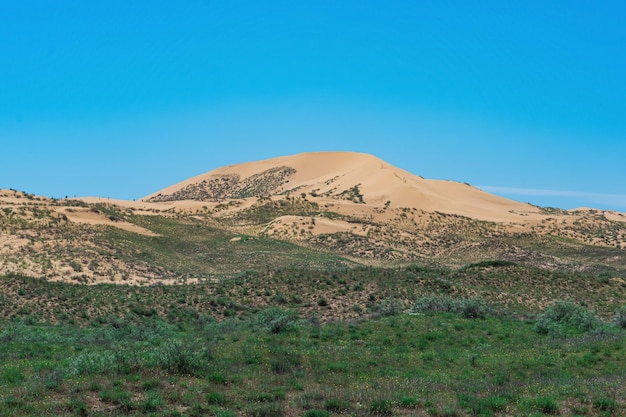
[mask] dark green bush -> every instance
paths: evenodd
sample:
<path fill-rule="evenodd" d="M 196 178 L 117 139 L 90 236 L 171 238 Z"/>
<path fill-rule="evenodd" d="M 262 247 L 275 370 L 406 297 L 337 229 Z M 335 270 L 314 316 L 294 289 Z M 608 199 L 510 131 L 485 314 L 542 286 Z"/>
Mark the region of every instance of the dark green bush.
<path fill-rule="evenodd" d="M 226 400 L 225 395 L 221 393 L 215 392 L 208 392 L 205 397 L 206 401 L 210 404 L 221 405 L 225 404 Z"/>
<path fill-rule="evenodd" d="M 610 412 L 618 409 L 619 406 L 616 400 L 610 398 L 603 397 L 599 398 L 598 398 L 593 401 L 593 405 L 594 409 L 601 411 L 608 412 L 606 411 Z"/>
<path fill-rule="evenodd" d="M 486 268 L 490 267 L 495 268 L 503 267 L 516 266 L 515 262 L 503 260 L 488 260 L 472 263 L 461 268 L 462 271 L 473 268 Z"/>
<path fill-rule="evenodd" d="M 420 402 L 418 398 L 416 397 L 410 396 L 406 396 L 408 397 L 402 397 L 399 401 L 398 403 L 400 407 L 407 408 L 414 408 L 418 406 L 419 406 Z"/>
<path fill-rule="evenodd" d="M 550 397 L 538 397 L 535 401 L 536 406 L 542 413 L 549 414 L 557 414 L 559 411 L 559 406 L 557 402 L 554 398 Z"/>
<path fill-rule="evenodd" d="M 603 284 L 607 284 L 609 283 L 611 278 L 612 278 L 612 274 L 609 272 L 601 272 L 598 276 L 598 281 Z"/>
<path fill-rule="evenodd" d="M 345 400 L 339 399 L 331 399 L 324 402 L 324 408 L 329 411 L 340 412 L 344 412 L 348 410 L 350 410 L 351 407 L 349 402 Z"/>

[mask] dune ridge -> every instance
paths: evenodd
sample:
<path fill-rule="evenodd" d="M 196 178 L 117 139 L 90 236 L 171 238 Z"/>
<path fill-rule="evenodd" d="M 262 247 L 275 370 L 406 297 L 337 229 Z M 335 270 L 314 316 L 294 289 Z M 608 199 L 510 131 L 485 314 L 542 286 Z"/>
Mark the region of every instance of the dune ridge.
<path fill-rule="evenodd" d="M 391 204 L 397 207 L 410 207 L 428 211 L 436 211 L 490 221 L 513 221 L 521 217 L 539 213 L 537 207 L 493 195 L 466 184 L 452 181 L 426 179 L 396 167 L 372 155 L 352 152 L 314 152 L 280 157 L 254 162 L 250 162 L 222 167 L 194 177 L 144 197 L 143 202 L 167 202 L 176 204 L 177 201 L 194 200 L 217 202 L 231 198 L 242 198 L 276 196 L 305 193 L 314 199 L 331 201 L 336 200 L 379 206 Z M 245 182 L 250 179 L 257 184 L 255 189 Z M 216 184 L 224 186 L 217 191 Z M 205 198 L 197 198 L 201 194 Z"/>

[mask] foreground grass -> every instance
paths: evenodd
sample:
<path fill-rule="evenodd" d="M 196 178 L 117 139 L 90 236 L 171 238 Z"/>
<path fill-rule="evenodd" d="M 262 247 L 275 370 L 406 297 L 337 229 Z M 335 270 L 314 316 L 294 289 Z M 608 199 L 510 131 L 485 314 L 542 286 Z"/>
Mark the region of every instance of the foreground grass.
<path fill-rule="evenodd" d="M 297 320 L 296 313 L 275 308 L 258 312 L 248 318 L 216 321 L 210 319 L 169 322 L 155 315 L 132 321 L 121 319 L 94 321 L 89 326 L 38 324 L 27 325 L 22 320 L 0 323 L 0 416 L 55 415 L 253 416 L 408 415 L 453 416 L 476 415 L 623 415 L 626 404 L 626 333 L 615 328 L 592 333 L 567 333 L 567 337 L 538 333 L 534 322 L 494 316 L 474 320 L 450 313 L 428 315 L 399 314 L 375 319 L 320 324 L 314 320 Z"/>

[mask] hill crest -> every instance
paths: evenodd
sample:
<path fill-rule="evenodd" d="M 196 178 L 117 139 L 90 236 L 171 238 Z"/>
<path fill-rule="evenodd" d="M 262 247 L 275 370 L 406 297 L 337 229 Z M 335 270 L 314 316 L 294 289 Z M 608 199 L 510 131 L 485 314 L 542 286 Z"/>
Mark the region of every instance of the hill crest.
<path fill-rule="evenodd" d="M 172 202 L 189 200 L 215 203 L 231 199 L 259 198 L 303 194 L 316 201 L 331 201 L 378 206 L 393 205 L 397 207 L 409 207 L 427 211 L 437 211 L 491 221 L 510 221 L 530 213 L 538 213 L 539 209 L 533 206 L 493 195 L 466 184 L 452 181 L 426 179 L 396 167 L 372 155 L 352 152 L 310 152 L 221 167 L 171 186 L 143 198 L 147 202 Z"/>

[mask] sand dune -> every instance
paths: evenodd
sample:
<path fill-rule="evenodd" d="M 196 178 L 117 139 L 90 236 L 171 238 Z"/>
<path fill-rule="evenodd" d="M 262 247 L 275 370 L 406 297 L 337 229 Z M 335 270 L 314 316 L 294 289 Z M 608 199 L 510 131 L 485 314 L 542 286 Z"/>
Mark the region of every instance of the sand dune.
<path fill-rule="evenodd" d="M 461 215 L 487 221 L 513 221 L 526 219 L 530 215 L 540 213 L 536 207 L 493 195 L 466 184 L 450 181 L 425 179 L 391 165 L 371 155 L 351 152 L 320 152 L 316 153 L 305 153 L 222 167 L 171 186 L 145 197 L 141 201 L 175 200 L 166 202 L 176 205 L 176 199 L 186 199 L 185 195 L 198 195 L 197 190 L 209 183 L 229 182 L 225 187 L 238 187 L 247 180 L 268 183 L 267 187 L 260 189 L 258 195 L 277 195 L 306 193 L 320 199 L 346 200 L 370 205 L 381 206 L 388 202 L 395 207 L 410 207 L 428 211 L 439 211 L 444 213 Z M 217 195 L 212 188 L 206 201 L 211 201 L 210 195 Z M 221 194 L 228 196 L 228 192 L 220 187 Z"/>
<path fill-rule="evenodd" d="M 56 211 L 63 214 L 70 222 L 97 225 L 104 225 L 113 226 L 118 228 L 124 230 L 148 236 L 158 236 L 158 235 L 147 229 L 125 221 L 111 218 L 103 213 L 95 212 L 88 208 L 66 207 L 64 208 L 57 208 Z"/>

